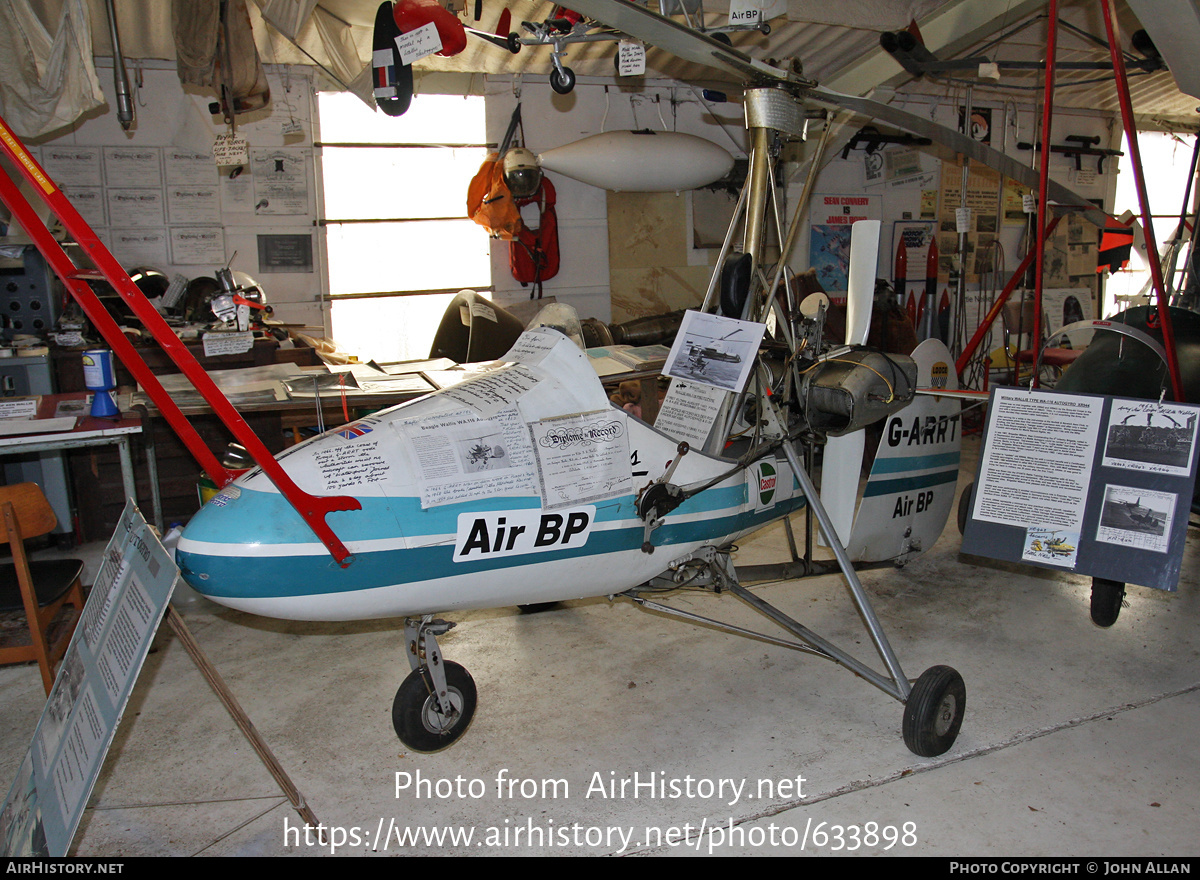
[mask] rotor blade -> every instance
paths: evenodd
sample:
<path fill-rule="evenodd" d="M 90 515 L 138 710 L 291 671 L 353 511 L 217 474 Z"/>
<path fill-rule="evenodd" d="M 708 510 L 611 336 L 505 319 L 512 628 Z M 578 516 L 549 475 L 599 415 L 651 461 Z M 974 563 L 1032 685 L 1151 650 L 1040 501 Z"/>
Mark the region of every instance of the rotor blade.
<path fill-rule="evenodd" d="M 1041 183 L 1037 170 L 966 135 L 925 118 L 893 106 L 865 98 L 850 96 L 816 87 L 805 90 L 804 94 L 815 101 L 834 107 L 850 110 L 905 130 L 915 135 L 927 138 L 988 167 L 1036 191 Z M 1074 209 L 1092 223 L 1103 229 L 1106 216 L 1090 202 L 1063 185 L 1049 180 L 1047 192 L 1048 200 Z"/>
<path fill-rule="evenodd" d="M 989 167 L 1035 191 L 1041 182 L 1035 169 L 955 130 L 895 107 L 865 98 L 846 95 L 822 88 L 787 71 L 759 60 L 627 0 L 575 0 L 571 7 L 586 16 L 602 22 L 646 43 L 671 53 L 684 60 L 729 73 L 751 82 L 774 81 L 790 83 L 806 98 L 823 105 L 846 109 L 870 118 L 879 120 L 918 136 L 928 138 Z M 1047 198 L 1062 205 L 1073 207 L 1095 225 L 1103 227 L 1104 215 L 1092 203 L 1063 186 L 1050 180 Z"/>

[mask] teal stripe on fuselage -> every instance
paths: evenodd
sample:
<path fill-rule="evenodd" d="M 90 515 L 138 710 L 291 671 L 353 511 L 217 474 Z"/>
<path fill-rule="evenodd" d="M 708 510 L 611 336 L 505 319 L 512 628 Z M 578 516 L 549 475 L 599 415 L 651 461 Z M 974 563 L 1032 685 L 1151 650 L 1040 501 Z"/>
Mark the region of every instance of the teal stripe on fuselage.
<path fill-rule="evenodd" d="M 418 498 L 359 498 L 363 510 L 330 513 L 325 521 L 343 542 L 394 539 L 401 534 L 408 540 L 456 533 L 459 514 L 475 514 L 506 510 L 538 509 L 542 504 L 537 496 L 500 496 L 423 509 Z M 288 501 L 278 493 L 249 490 L 242 487 L 240 496 L 222 505 L 209 502 L 189 525 L 185 535 L 198 541 L 239 545 L 251 543 L 292 544 L 312 544 L 316 537 Z M 716 487 L 700 493 L 680 506 L 678 514 L 705 513 L 740 507 L 746 500 L 745 483 L 740 482 L 732 486 Z M 595 503 L 598 524 L 636 518 L 633 495 L 625 496 Z"/>
<path fill-rule="evenodd" d="M 872 497 L 895 493 L 914 491 L 957 481 L 959 472 L 957 466 L 952 469 L 916 476 L 891 480 L 869 481 L 863 497 Z"/>
<path fill-rule="evenodd" d="M 921 470 L 942 469 L 948 467 L 959 467 L 961 454 L 957 451 L 944 453 L 919 456 L 904 456 L 893 458 L 877 458 L 872 467 L 872 476 L 877 474 L 904 472 Z"/>
<path fill-rule="evenodd" d="M 592 532 L 585 547 L 455 563 L 453 543 L 410 549 L 396 549 L 356 554 L 351 565 L 342 570 L 328 554 L 266 557 L 218 556 L 177 550 L 177 559 L 186 581 L 201 593 L 215 597 L 242 598 L 282 598 L 331 593 L 345 593 L 384 586 L 410 583 L 570 558 L 582 565 L 595 564 L 603 555 L 641 548 L 645 530 L 640 526 Z M 746 511 L 694 522 L 678 522 L 683 506 L 666 517 L 664 524 L 652 533 L 651 541 L 657 546 L 713 541 L 724 536 L 757 528 L 805 504 L 802 496 L 761 512 Z M 663 569 L 670 561 L 669 554 L 662 554 Z"/>

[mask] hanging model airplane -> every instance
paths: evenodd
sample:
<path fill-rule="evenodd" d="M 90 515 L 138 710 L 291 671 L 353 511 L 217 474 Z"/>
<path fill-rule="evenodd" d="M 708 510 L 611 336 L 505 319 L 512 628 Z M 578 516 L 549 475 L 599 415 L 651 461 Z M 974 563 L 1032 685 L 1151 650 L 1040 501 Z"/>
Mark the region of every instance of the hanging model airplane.
<path fill-rule="evenodd" d="M 525 33 L 507 32 L 507 10 L 502 17 L 496 35 L 474 29 L 467 31 L 516 54 L 523 46 L 550 46 L 553 67 L 549 82 L 554 91 L 560 94 L 569 94 L 576 84 L 576 73 L 563 63 L 569 46 L 585 43 L 614 42 L 632 39 L 629 35 L 588 18 L 578 12 L 557 4 L 549 16 L 541 22 L 524 21 L 521 26 Z M 732 23 L 714 27 L 706 27 L 703 3 L 698 0 L 663 0 L 658 4 L 662 15 L 683 15 L 687 27 L 698 33 L 711 35 L 716 39 L 728 44 L 728 33 L 753 30 L 766 35 L 772 31 L 768 22 L 757 22 L 740 24 Z"/>

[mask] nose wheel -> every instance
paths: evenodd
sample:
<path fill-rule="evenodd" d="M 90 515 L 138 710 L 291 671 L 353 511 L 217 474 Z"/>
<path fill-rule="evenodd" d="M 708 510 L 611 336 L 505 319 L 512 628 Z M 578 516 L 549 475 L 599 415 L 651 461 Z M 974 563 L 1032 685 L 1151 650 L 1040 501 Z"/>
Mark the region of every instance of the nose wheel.
<path fill-rule="evenodd" d="M 399 739 L 411 750 L 421 752 L 436 752 L 454 744 L 470 725 L 477 704 L 477 690 L 472 677 L 460 664 L 444 661 L 435 637 L 453 628 L 454 623 L 426 618 L 406 620 L 406 644 L 412 670 L 399 687 L 393 701 L 392 714 L 393 725 Z"/>
<path fill-rule="evenodd" d="M 912 752 L 922 757 L 935 757 L 948 751 L 955 741 L 962 723 L 966 703 L 965 685 L 960 674 L 949 666 L 934 666 L 924 672 L 914 684 L 905 704 L 902 730 L 905 743 Z"/>

